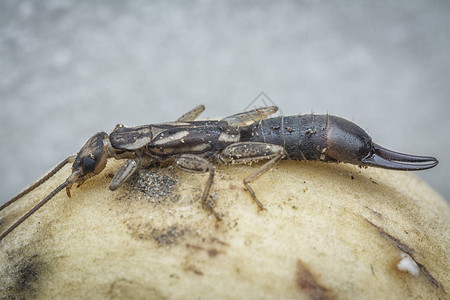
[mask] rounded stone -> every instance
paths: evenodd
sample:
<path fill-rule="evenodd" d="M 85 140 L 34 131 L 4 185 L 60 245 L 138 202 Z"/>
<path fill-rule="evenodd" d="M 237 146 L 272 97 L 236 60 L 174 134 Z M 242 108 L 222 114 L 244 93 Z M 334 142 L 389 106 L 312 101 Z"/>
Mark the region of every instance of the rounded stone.
<path fill-rule="evenodd" d="M 174 168 L 160 167 L 144 167 L 128 182 L 113 192 L 107 189 L 112 177 L 122 162 L 110 160 L 106 169 L 79 187 L 72 187 L 71 199 L 63 191 L 0 242 L 0 298 L 165 299 L 377 299 L 447 298 L 450 286 L 448 272 L 450 249 L 450 210 L 448 204 L 426 184 L 411 173 L 316 162 L 284 161 L 250 184 L 266 209 L 261 212 L 243 187 L 242 180 L 259 166 L 218 166 L 211 191 L 211 200 L 222 220 L 218 221 L 200 205 L 200 197 L 208 175 L 187 173 Z M 66 166 L 48 182 L 0 212 L 0 232 L 4 230 L 70 175 L 70 167 Z"/>

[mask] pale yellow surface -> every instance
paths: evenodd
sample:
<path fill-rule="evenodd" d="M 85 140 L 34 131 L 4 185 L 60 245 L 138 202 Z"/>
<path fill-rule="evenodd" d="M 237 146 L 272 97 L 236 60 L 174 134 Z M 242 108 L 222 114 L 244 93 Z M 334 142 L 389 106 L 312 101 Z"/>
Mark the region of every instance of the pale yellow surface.
<path fill-rule="evenodd" d="M 107 169 L 78 188 L 73 188 L 71 200 L 62 192 L 3 240 L 0 244 L 0 298 L 121 299 L 417 299 L 448 299 L 450 286 L 449 270 L 450 242 L 450 208 L 444 200 L 413 174 L 372 168 L 362 169 L 350 165 L 284 161 L 253 183 L 253 188 L 267 210 L 260 212 L 242 186 L 242 179 L 255 170 L 257 166 L 219 166 L 211 192 L 217 203 L 216 210 L 224 219 L 219 222 L 202 208 L 199 200 L 207 175 L 187 173 L 176 169 L 156 168 L 144 170 L 154 189 L 150 189 L 144 179 L 135 178 L 114 192 L 108 190 L 109 181 L 120 163 L 110 159 Z M 70 168 L 66 167 L 51 180 L 0 213 L 0 228 L 1 232 L 69 175 Z M 402 251 L 407 251 L 422 268 L 417 277 L 397 269 Z M 139 187 L 146 188 L 147 192 L 138 191 Z"/>

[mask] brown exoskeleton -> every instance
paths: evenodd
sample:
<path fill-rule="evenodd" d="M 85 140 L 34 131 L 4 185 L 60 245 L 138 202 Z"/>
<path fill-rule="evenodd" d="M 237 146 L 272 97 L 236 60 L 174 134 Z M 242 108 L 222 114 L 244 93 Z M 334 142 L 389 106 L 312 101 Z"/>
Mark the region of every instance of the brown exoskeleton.
<path fill-rule="evenodd" d="M 225 164 L 234 163 L 249 163 L 264 159 L 270 160 L 242 181 L 259 208 L 263 208 L 249 184 L 267 171 L 276 163 L 282 159 L 307 160 L 319 160 L 327 162 L 343 162 L 363 166 L 372 166 L 397 170 L 422 170 L 434 167 L 438 164 L 437 158 L 404 154 L 386 149 L 374 143 L 368 134 L 356 124 L 341 118 L 329 115 L 301 115 L 266 118 L 277 111 L 277 107 L 271 106 L 236 114 L 217 121 L 194 121 L 203 110 L 205 106 L 199 106 L 182 116 L 175 122 L 134 127 L 130 128 L 118 124 L 111 134 L 100 132 L 91 137 L 77 154 L 66 159 L 39 181 L 3 205 L 0 210 L 9 205 L 47 180 L 69 162 L 73 162 L 72 173 L 66 181 L 59 186 L 15 223 L 0 235 L 0 240 L 30 216 L 64 188 L 70 198 L 70 190 L 74 183 L 79 185 L 89 178 L 101 172 L 105 167 L 108 158 L 128 159 L 118 170 L 111 182 L 110 189 L 115 190 L 138 170 L 144 158 L 159 161 L 172 161 L 177 166 L 187 171 L 198 172 L 210 172 L 201 199 L 203 206 L 211 211 L 218 220 L 219 217 L 207 200 L 214 176 L 215 168 L 212 162 Z"/>

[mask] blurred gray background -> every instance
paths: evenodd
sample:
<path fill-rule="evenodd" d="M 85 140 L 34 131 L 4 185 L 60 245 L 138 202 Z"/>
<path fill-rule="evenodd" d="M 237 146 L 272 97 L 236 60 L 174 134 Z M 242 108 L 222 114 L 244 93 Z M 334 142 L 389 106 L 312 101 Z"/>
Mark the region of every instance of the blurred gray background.
<path fill-rule="evenodd" d="M 450 1 L 247 1 L 112 1 L 62 0 L 30 1 L 4 0 L 0 3 L 0 143 L 0 178 L 1 202 L 8 200 L 69 155 L 77 152 L 89 137 L 97 131 L 111 131 L 116 124 L 137 125 L 173 120 L 198 104 L 205 104 L 207 108 L 202 117 L 226 116 L 243 110 L 262 92 L 280 107 L 284 114 L 311 113 L 331 113 L 352 120 L 368 131 L 375 141 L 390 149 L 409 153 L 436 156 L 441 160 L 438 167 L 418 174 L 446 198 L 450 199 L 449 171 L 450 127 Z"/>

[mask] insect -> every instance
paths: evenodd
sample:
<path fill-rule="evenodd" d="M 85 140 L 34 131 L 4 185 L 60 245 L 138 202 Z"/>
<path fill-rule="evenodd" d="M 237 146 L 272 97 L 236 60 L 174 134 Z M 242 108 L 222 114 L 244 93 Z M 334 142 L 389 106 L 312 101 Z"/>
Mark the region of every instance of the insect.
<path fill-rule="evenodd" d="M 242 181 L 244 185 L 259 208 L 264 209 L 262 204 L 249 184 L 269 170 L 274 165 L 282 159 L 307 160 L 319 160 L 327 162 L 343 162 L 363 166 L 372 166 L 397 170 L 422 170 L 434 167 L 439 163 L 435 157 L 417 156 L 395 152 L 384 148 L 374 143 L 366 132 L 354 123 L 333 115 L 299 115 L 267 118 L 278 110 L 277 106 L 269 106 L 229 116 L 220 120 L 194 121 L 204 110 L 204 106 L 200 105 L 182 116 L 174 122 L 130 127 L 118 124 L 110 135 L 100 132 L 91 137 L 76 155 L 68 157 L 40 180 L 0 207 L 1 210 L 36 188 L 50 178 L 68 163 L 73 162 L 71 175 L 60 185 L 23 216 L 0 235 L 0 241 L 64 188 L 69 198 L 71 188 L 75 183 L 79 186 L 86 180 L 100 173 L 105 167 L 108 158 L 128 159 L 118 170 L 112 180 L 109 189 L 115 190 L 132 176 L 140 167 L 144 159 L 171 162 L 183 170 L 193 172 L 208 172 L 209 175 L 201 197 L 202 205 L 207 209 L 219 220 L 219 216 L 208 201 L 209 192 L 213 182 L 215 168 L 213 164 L 239 164 L 256 162 L 260 160 L 269 160 Z"/>

